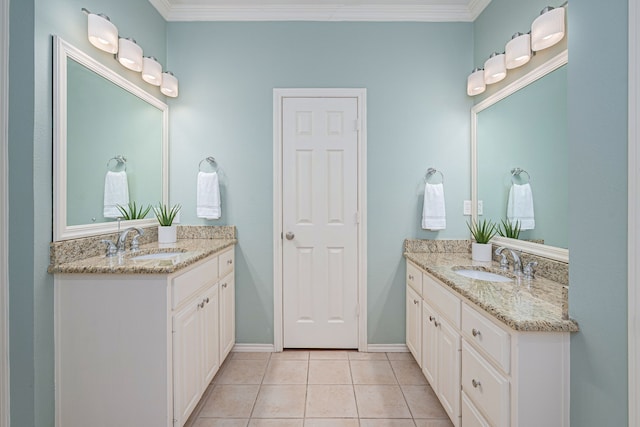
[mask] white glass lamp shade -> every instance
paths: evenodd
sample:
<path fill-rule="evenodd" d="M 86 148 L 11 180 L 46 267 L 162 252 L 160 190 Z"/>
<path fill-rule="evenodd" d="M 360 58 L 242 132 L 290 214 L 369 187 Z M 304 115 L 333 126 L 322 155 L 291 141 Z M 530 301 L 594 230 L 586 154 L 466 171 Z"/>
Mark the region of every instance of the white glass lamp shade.
<path fill-rule="evenodd" d="M 160 86 L 162 81 L 162 67 L 160 63 L 153 57 L 144 57 L 142 61 L 143 62 L 142 69 L 142 79 L 148 83 L 156 86 Z"/>
<path fill-rule="evenodd" d="M 117 58 L 121 65 L 133 71 L 140 72 L 143 66 L 143 50 L 133 39 L 125 38 L 119 38 L 119 49 L 117 54 Z"/>
<path fill-rule="evenodd" d="M 167 72 L 162 73 L 162 80 L 160 89 L 163 94 L 170 97 L 178 97 L 178 81 L 176 77 L 172 73 L 167 71 Z"/>
<path fill-rule="evenodd" d="M 502 80 L 506 77 L 506 73 L 505 54 L 493 53 L 488 60 L 484 63 L 484 79 L 486 84 L 492 84 L 498 82 Z"/>
<path fill-rule="evenodd" d="M 470 96 L 474 96 L 482 93 L 486 90 L 486 85 L 484 79 L 484 70 L 480 68 L 476 68 L 468 77 L 467 84 L 467 94 Z"/>
<path fill-rule="evenodd" d="M 532 51 L 531 53 L 530 40 L 531 38 L 529 34 L 516 33 L 510 41 L 506 44 L 505 51 L 505 61 L 506 69 L 513 69 L 521 66 L 527 63 L 531 59 Z"/>
<path fill-rule="evenodd" d="M 116 26 L 112 23 L 107 16 L 90 13 L 88 15 L 88 40 L 97 48 L 109 53 L 115 54 L 118 50 L 118 31 Z"/>
<path fill-rule="evenodd" d="M 552 8 L 548 7 L 542 11 L 540 16 L 533 21 L 531 32 L 531 47 L 533 51 L 537 51 L 542 50 L 554 45 L 564 38 L 565 32 L 565 7 Z"/>

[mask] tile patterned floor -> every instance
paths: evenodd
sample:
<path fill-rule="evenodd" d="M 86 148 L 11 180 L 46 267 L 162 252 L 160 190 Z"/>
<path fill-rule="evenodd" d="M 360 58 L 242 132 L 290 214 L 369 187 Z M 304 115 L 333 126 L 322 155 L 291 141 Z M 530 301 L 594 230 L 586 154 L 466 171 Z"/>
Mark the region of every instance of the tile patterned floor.
<path fill-rule="evenodd" d="M 353 351 L 286 351 L 282 353 L 231 353 L 210 385 L 185 427 L 452 427 L 451 423 L 420 369 L 409 353 L 360 353 Z"/>

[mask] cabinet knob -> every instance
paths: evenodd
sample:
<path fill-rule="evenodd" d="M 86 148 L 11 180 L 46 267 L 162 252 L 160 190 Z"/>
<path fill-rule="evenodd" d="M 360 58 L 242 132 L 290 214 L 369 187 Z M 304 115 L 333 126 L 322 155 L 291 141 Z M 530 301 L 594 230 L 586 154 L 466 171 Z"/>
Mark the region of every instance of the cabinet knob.
<path fill-rule="evenodd" d="M 204 302 L 202 302 L 197 305 L 197 307 L 202 309 L 204 306 Z"/>
<path fill-rule="evenodd" d="M 228 287 L 227 286 L 227 283 L 223 283 L 221 286 L 224 288 Z"/>
<path fill-rule="evenodd" d="M 439 327 L 441 323 L 436 320 L 434 320 L 434 325 L 435 327 Z"/>
<path fill-rule="evenodd" d="M 210 300 L 208 296 L 204 301 L 205 303 L 209 303 Z"/>
<path fill-rule="evenodd" d="M 429 321 L 434 321 L 435 319 L 435 317 L 433 316 L 429 316 Z"/>
<path fill-rule="evenodd" d="M 292 232 L 287 232 L 285 235 L 286 239 L 289 240 L 293 240 L 295 238 L 295 234 Z"/>
<path fill-rule="evenodd" d="M 472 330 L 472 335 L 475 337 L 477 337 L 481 335 L 481 332 L 478 330 L 474 328 Z"/>
<path fill-rule="evenodd" d="M 230 259 L 228 260 L 227 261 L 227 265 L 231 265 L 233 262 L 234 261 Z"/>
<path fill-rule="evenodd" d="M 481 382 L 475 379 L 472 379 L 471 383 L 474 388 L 477 388 L 481 386 Z"/>
<path fill-rule="evenodd" d="M 413 301 L 414 304 L 419 304 L 419 301 L 415 299 Z"/>
<path fill-rule="evenodd" d="M 413 275 L 410 274 L 408 277 L 409 277 L 409 280 L 413 281 L 414 279 Z"/>

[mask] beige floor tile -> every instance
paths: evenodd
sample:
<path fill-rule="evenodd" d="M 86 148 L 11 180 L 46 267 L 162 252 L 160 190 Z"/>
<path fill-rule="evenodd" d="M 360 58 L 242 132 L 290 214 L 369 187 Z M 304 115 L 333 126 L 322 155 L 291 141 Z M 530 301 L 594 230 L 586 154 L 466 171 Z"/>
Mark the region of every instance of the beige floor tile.
<path fill-rule="evenodd" d="M 415 427 L 413 420 L 409 419 L 360 419 L 360 427 Z"/>
<path fill-rule="evenodd" d="M 249 418 L 260 386 L 258 385 L 217 385 L 212 391 L 209 396 L 198 417 L 225 418 Z"/>
<path fill-rule="evenodd" d="M 231 419 L 203 418 L 199 418 L 192 427 L 246 427 L 249 420 L 247 419 Z"/>
<path fill-rule="evenodd" d="M 349 361 L 343 360 L 311 360 L 309 363 L 309 371 L 308 384 L 352 384 L 351 374 Z"/>
<path fill-rule="evenodd" d="M 249 423 L 249 427 L 303 427 L 304 423 L 304 419 L 251 419 Z"/>
<path fill-rule="evenodd" d="M 329 418 L 321 419 L 323 418 L 318 418 L 314 419 L 305 419 L 304 427 L 359 427 L 359 423 L 358 419 L 354 419 L 342 418 L 341 419 Z"/>
<path fill-rule="evenodd" d="M 309 385 L 307 388 L 307 397 L 305 417 L 310 418 L 357 418 L 358 416 L 353 388 L 353 385 Z"/>
<path fill-rule="evenodd" d="M 252 418 L 303 418 L 304 416 L 306 393 L 306 385 L 263 385 L 260 389 L 255 406 L 253 411 Z"/>
<path fill-rule="evenodd" d="M 271 360 L 278 360 L 282 359 L 287 360 L 309 360 L 309 351 L 303 350 L 284 350 L 286 351 L 272 353 Z"/>
<path fill-rule="evenodd" d="M 312 360 L 316 359 L 331 360 L 348 360 L 348 355 L 349 351 L 337 350 L 317 350 L 313 351 L 310 351 L 310 359 Z"/>
<path fill-rule="evenodd" d="M 382 352 L 349 352 L 348 354 L 349 360 L 388 360 L 386 353 Z"/>
<path fill-rule="evenodd" d="M 224 369 L 220 376 L 215 379 L 216 384 L 261 384 L 268 362 L 267 360 L 231 360 Z"/>
<path fill-rule="evenodd" d="M 388 352 L 386 354 L 389 360 L 415 360 L 413 356 L 410 352 Z"/>
<path fill-rule="evenodd" d="M 380 418 L 384 419 L 403 418 L 411 418 L 411 414 L 403 396 L 400 387 L 396 385 L 354 385 L 359 416 L 362 418 Z"/>
<path fill-rule="evenodd" d="M 307 382 L 308 367 L 309 363 L 307 361 L 291 360 L 274 360 L 270 361 L 265 375 L 263 380 L 263 384 L 306 384 Z"/>
<path fill-rule="evenodd" d="M 375 360 L 370 361 L 350 361 L 352 376 L 354 384 L 384 385 L 397 384 L 397 381 L 390 364 L 389 361 Z"/>
<path fill-rule="evenodd" d="M 399 359 L 390 361 L 393 370 L 400 385 L 426 385 L 428 384 L 418 364 L 413 360 L 400 361 Z"/>
<path fill-rule="evenodd" d="M 453 427 L 453 423 L 448 419 L 415 419 L 414 421 L 417 427 Z"/>
<path fill-rule="evenodd" d="M 235 360 L 264 360 L 269 359 L 272 353 L 268 352 L 231 352 L 231 358 Z"/>
<path fill-rule="evenodd" d="M 448 417 L 434 392 L 430 386 L 402 386 L 402 390 L 414 418 L 439 418 L 444 419 Z"/>

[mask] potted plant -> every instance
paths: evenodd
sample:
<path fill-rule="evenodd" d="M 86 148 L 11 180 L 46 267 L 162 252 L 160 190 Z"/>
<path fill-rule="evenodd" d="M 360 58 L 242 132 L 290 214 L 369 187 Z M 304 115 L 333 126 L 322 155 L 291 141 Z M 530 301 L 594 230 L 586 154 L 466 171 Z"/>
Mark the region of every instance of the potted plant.
<path fill-rule="evenodd" d="M 506 220 L 501 220 L 501 225 L 499 225 L 497 230 L 498 234 L 502 237 L 517 239 L 519 238 L 519 234 L 521 229 L 520 223 L 521 222 L 517 220 L 513 222 Z"/>
<path fill-rule="evenodd" d="M 475 241 L 472 244 L 472 260 L 477 261 L 490 262 L 492 259 L 492 246 L 489 242 L 495 235 L 497 232 L 497 225 L 490 220 L 484 219 L 482 221 L 469 223 L 467 225 Z"/>
<path fill-rule="evenodd" d="M 158 232 L 158 243 L 175 243 L 177 239 L 176 227 L 173 222 L 177 214 L 181 208 L 181 205 L 177 204 L 170 208 L 166 204 L 159 203 L 157 207 L 155 205 L 153 209 L 156 217 L 159 223 Z"/>

